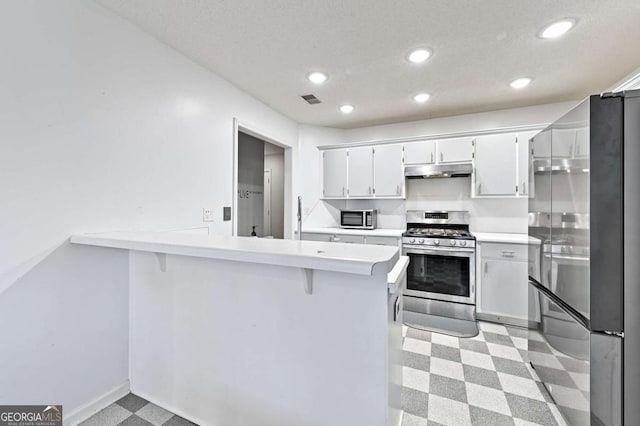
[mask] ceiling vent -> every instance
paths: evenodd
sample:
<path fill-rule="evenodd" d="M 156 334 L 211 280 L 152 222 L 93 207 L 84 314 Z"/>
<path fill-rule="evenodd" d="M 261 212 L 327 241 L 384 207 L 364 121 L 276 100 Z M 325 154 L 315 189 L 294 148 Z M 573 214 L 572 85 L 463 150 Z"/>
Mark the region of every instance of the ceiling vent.
<path fill-rule="evenodd" d="M 321 103 L 321 101 L 314 95 L 312 94 L 308 94 L 310 95 L 302 95 L 301 97 L 308 103 L 312 105 Z"/>

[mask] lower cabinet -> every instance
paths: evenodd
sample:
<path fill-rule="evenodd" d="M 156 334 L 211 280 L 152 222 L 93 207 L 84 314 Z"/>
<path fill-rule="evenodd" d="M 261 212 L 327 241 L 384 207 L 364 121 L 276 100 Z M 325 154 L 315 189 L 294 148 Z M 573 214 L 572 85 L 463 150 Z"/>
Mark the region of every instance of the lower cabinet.
<path fill-rule="evenodd" d="M 528 276 L 532 269 L 529 264 L 528 257 L 529 245 L 523 244 L 481 243 L 479 245 L 479 261 L 477 267 L 477 318 L 513 325 L 528 326 L 530 308 L 537 313 L 535 294 L 529 289 Z"/>

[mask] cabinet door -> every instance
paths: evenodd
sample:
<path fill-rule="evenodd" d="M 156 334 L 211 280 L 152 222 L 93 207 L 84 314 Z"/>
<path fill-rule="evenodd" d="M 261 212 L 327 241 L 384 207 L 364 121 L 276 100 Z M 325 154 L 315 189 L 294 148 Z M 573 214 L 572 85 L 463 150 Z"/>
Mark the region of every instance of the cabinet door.
<path fill-rule="evenodd" d="M 303 240 L 312 241 L 317 241 L 330 242 L 331 240 L 332 235 L 330 234 L 318 233 L 311 233 L 303 232 L 302 234 L 302 238 Z"/>
<path fill-rule="evenodd" d="M 475 143 L 475 192 L 477 196 L 507 196 L 516 194 L 517 177 L 516 170 L 517 153 L 516 134 L 502 134 L 500 135 L 489 135 L 477 137 Z"/>
<path fill-rule="evenodd" d="M 337 234 L 332 236 L 331 240 L 332 242 L 351 243 L 360 244 L 364 244 L 364 236 L 354 235 L 341 234 Z"/>
<path fill-rule="evenodd" d="M 413 142 L 404 144 L 404 164 L 431 164 L 435 162 L 435 150 L 436 141 L 421 141 L 419 142 Z"/>
<path fill-rule="evenodd" d="M 373 147 L 369 146 L 348 149 L 348 158 L 349 156 L 348 165 L 348 195 L 351 197 L 365 197 L 372 196 L 373 192 Z"/>
<path fill-rule="evenodd" d="M 468 137 L 466 138 L 456 138 L 440 140 L 437 141 L 437 152 L 438 150 L 437 161 L 440 163 L 447 163 L 470 162 L 472 161 L 473 153 L 473 138 Z"/>
<path fill-rule="evenodd" d="M 346 196 L 347 184 L 347 149 L 339 149 L 337 150 L 329 150 L 323 152 L 323 197 L 342 197 Z"/>
<path fill-rule="evenodd" d="M 579 128 L 576 133 L 575 152 L 575 158 L 588 158 L 590 153 L 590 147 L 589 143 L 590 137 L 590 130 L 588 126 L 583 128 Z"/>
<path fill-rule="evenodd" d="M 534 158 L 539 159 L 546 159 L 551 158 L 551 129 L 546 129 L 534 136 L 533 141 L 533 154 Z"/>
<path fill-rule="evenodd" d="M 374 192 L 375 196 L 393 196 L 398 197 L 402 196 L 404 181 L 404 175 L 402 165 L 402 146 L 398 144 L 396 145 L 383 145 L 375 147 L 374 152 Z"/>
<path fill-rule="evenodd" d="M 526 261 L 512 261 L 488 259 L 483 259 L 481 267 L 481 284 L 480 309 L 482 313 L 526 320 L 528 319 L 529 303 L 528 297 L 529 293 L 527 277 L 528 265 Z"/>
<path fill-rule="evenodd" d="M 571 158 L 574 156 L 574 152 L 576 136 L 576 129 L 552 129 L 552 139 L 551 143 L 553 156 L 555 158 Z"/>
<path fill-rule="evenodd" d="M 523 196 L 531 197 L 533 193 L 533 171 L 532 167 L 533 157 L 529 154 L 531 153 L 532 139 L 537 132 L 522 132 L 517 135 L 518 153 L 518 195 Z"/>

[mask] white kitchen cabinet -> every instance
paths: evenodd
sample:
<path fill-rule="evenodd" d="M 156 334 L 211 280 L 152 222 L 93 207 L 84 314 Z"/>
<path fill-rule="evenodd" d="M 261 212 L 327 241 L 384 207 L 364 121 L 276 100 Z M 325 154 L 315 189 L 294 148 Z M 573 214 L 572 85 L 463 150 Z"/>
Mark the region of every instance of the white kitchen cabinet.
<path fill-rule="evenodd" d="M 533 147 L 533 141 L 531 140 L 538 132 L 520 132 L 517 137 L 518 151 L 518 179 L 517 183 L 519 196 L 532 198 L 534 194 L 533 181 L 533 159 L 530 154 Z"/>
<path fill-rule="evenodd" d="M 577 129 L 576 133 L 575 152 L 575 158 L 588 158 L 590 154 L 590 147 L 589 143 L 590 135 L 590 131 L 589 127 L 584 127 Z"/>
<path fill-rule="evenodd" d="M 572 158 L 574 155 L 576 136 L 576 131 L 575 127 L 570 129 L 552 129 L 552 139 L 551 141 L 553 157 L 558 158 Z"/>
<path fill-rule="evenodd" d="M 462 138 L 455 138 L 439 140 L 437 142 L 437 163 L 449 163 L 470 162 L 472 161 L 474 148 L 473 145 L 473 138 L 469 137 Z"/>
<path fill-rule="evenodd" d="M 534 158 L 539 159 L 547 159 L 551 158 L 551 138 L 552 132 L 548 129 L 547 129 L 535 135 L 533 142 Z"/>
<path fill-rule="evenodd" d="M 302 235 L 302 240 L 310 241 L 314 241 L 331 242 L 331 240 L 332 234 L 319 233 L 315 233 L 303 232 Z"/>
<path fill-rule="evenodd" d="M 323 152 L 323 197 L 345 197 L 347 194 L 347 149 L 337 149 L 335 150 L 328 150 Z"/>
<path fill-rule="evenodd" d="M 373 194 L 373 152 L 374 148 L 370 146 L 351 148 L 348 151 L 348 189 L 347 194 L 351 197 L 371 197 Z"/>
<path fill-rule="evenodd" d="M 477 278 L 478 293 L 477 300 L 477 315 L 479 319 L 485 319 L 507 324 L 526 326 L 529 320 L 530 294 L 528 282 L 529 267 L 528 262 L 528 246 L 521 244 L 479 243 L 479 260 Z"/>
<path fill-rule="evenodd" d="M 361 235 L 334 234 L 331 238 L 331 242 L 351 243 L 356 244 L 365 244 L 365 237 Z"/>
<path fill-rule="evenodd" d="M 474 193 L 476 197 L 483 196 L 512 196 L 516 195 L 516 188 L 518 179 L 516 162 L 517 154 L 516 134 L 510 133 L 508 134 L 486 135 L 477 137 L 475 141 L 474 172 Z"/>
<path fill-rule="evenodd" d="M 435 163 L 436 157 L 436 141 L 421 141 L 417 142 L 404 143 L 404 165 L 423 164 L 431 164 Z"/>
<path fill-rule="evenodd" d="M 374 193 L 376 197 L 399 197 L 403 195 L 404 179 L 404 173 L 402 165 L 402 145 L 398 144 L 392 144 L 388 145 L 381 145 L 374 148 Z"/>

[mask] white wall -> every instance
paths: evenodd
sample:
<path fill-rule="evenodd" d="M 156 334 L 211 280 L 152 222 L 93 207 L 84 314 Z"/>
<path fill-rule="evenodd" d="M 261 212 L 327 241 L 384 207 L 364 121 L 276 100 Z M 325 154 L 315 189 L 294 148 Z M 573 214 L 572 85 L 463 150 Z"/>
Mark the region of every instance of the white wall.
<path fill-rule="evenodd" d="M 338 226 L 338 209 L 343 208 L 379 208 L 378 226 L 384 228 L 405 228 L 405 210 L 417 209 L 468 210 L 471 215 L 471 230 L 478 232 L 502 232 L 527 233 L 527 199 L 471 199 L 470 178 L 407 180 L 407 200 L 370 200 L 320 201 L 310 216 L 306 226 Z M 320 179 L 321 171 L 320 155 L 316 147 L 344 143 L 376 141 L 450 134 L 462 132 L 484 131 L 550 123 L 575 106 L 577 101 L 552 104 L 411 122 L 344 130 L 338 134 L 323 128 L 310 126 L 300 127 L 300 152 L 305 154 L 309 167 L 305 172 L 310 178 L 306 190 L 311 201 L 320 199 L 321 184 Z M 316 161 L 311 161 L 312 155 L 311 151 L 315 151 Z M 309 169 L 316 164 L 318 171 Z"/>
<path fill-rule="evenodd" d="M 128 304 L 127 293 L 108 286 L 98 289 L 98 282 L 88 282 L 74 272 L 74 252 L 58 249 L 72 233 L 127 229 L 162 229 L 202 227 L 202 207 L 213 207 L 217 215 L 209 230 L 215 234 L 231 235 L 231 222 L 222 222 L 222 207 L 233 205 L 233 117 L 293 148 L 296 159 L 297 124 L 93 2 L 80 0 L 0 2 L 0 156 L 0 303 L 14 308 L 0 310 L 0 336 L 39 336 L 43 339 L 3 353 L 0 400 L 28 404 L 36 401 L 25 397 L 47 382 L 47 398 L 38 399 L 64 404 L 66 414 L 108 389 L 121 359 L 114 359 L 98 346 L 84 344 L 91 332 L 101 335 L 114 351 L 126 351 L 126 341 L 121 340 L 121 323 L 91 307 L 99 306 L 117 313 Z M 29 366 L 41 366 L 46 359 L 59 360 L 51 371 L 39 369 L 39 382 L 18 380 Z M 51 301 L 64 316 L 53 315 L 49 310 L 32 309 L 32 296 Z M 92 362 L 93 368 L 76 365 L 79 355 Z M 46 265 L 47 274 L 34 278 L 40 263 Z M 65 348 L 67 356 L 54 356 L 58 349 Z M 44 323 L 51 334 L 40 336 Z M 58 372 L 66 372 L 63 379 L 56 381 Z"/>
<path fill-rule="evenodd" d="M 321 201 L 321 182 L 322 176 L 320 155 L 317 147 L 345 143 L 345 130 L 317 126 L 305 125 L 300 124 L 298 129 L 299 135 L 299 159 L 300 169 L 298 174 L 299 178 L 299 193 L 302 197 L 303 211 L 303 226 L 333 226 L 338 219 L 338 209 L 344 208 L 344 202 L 336 201 L 330 203 Z"/>

